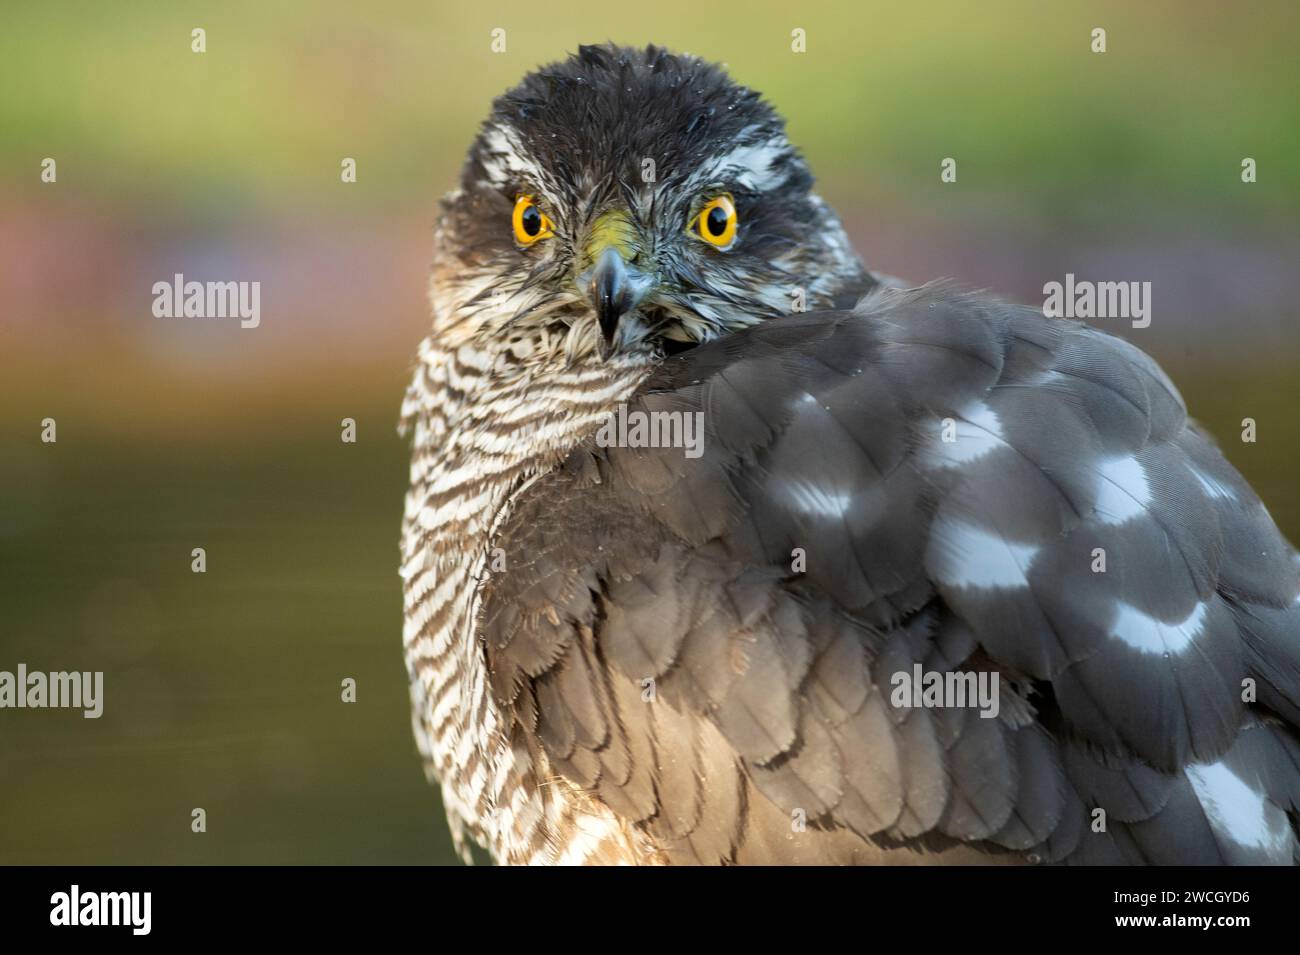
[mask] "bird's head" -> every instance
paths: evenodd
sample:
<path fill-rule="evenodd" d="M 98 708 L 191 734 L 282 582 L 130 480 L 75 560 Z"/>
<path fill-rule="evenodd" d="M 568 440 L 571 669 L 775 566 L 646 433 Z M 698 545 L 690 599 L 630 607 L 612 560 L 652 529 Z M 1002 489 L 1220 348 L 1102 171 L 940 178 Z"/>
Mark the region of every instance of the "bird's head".
<path fill-rule="evenodd" d="M 559 354 L 567 360 L 610 353 L 653 356 L 705 341 L 768 318 L 825 305 L 871 284 L 834 213 L 811 189 L 813 180 L 805 162 L 787 138 L 782 119 L 755 91 L 737 85 L 717 66 L 652 47 L 639 50 L 589 45 L 563 62 L 537 70 L 498 100 L 470 149 L 458 188 L 443 200 L 431 290 L 436 332 L 447 340 Z"/>

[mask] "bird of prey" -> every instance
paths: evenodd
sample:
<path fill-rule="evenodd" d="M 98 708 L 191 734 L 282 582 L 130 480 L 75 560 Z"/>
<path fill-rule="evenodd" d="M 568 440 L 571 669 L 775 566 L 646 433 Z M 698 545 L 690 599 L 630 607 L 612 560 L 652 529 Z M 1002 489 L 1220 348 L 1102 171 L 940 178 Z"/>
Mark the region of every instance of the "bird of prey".
<path fill-rule="evenodd" d="M 1192 420 L 1171 380 L 1138 348 L 1084 324 L 936 284 L 904 289 L 865 269 L 770 105 L 697 57 L 603 45 L 538 70 L 496 101 L 440 211 L 430 285 L 433 330 L 422 344 L 401 414 L 413 448 L 403 527 L 404 639 L 417 741 L 463 856 L 477 842 L 499 863 L 684 864 L 1295 863 L 1300 852 L 1300 564 L 1257 496 Z M 995 707 L 973 706 L 975 685 L 997 687 Z M 676 422 L 653 441 L 629 422 Z"/>

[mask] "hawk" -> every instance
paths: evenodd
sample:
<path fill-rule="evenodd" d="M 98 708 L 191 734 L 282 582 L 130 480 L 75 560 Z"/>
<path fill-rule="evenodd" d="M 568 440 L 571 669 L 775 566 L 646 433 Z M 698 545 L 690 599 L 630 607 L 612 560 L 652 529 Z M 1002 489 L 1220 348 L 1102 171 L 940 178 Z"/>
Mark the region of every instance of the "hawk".
<path fill-rule="evenodd" d="M 403 529 L 404 639 L 417 741 L 463 857 L 476 842 L 500 863 L 1290 863 L 1300 855 L 1300 563 L 1253 491 L 1190 419 L 1176 387 L 1143 351 L 1085 324 L 938 285 L 902 289 L 865 269 L 770 105 L 712 64 L 661 50 L 594 46 L 531 74 L 495 102 L 439 215 L 430 287 L 432 333 L 422 342 L 401 417 L 413 447 Z M 620 424 L 637 420 L 699 422 L 698 442 L 639 440 Z M 992 709 L 944 695 L 980 681 L 997 688 Z"/>

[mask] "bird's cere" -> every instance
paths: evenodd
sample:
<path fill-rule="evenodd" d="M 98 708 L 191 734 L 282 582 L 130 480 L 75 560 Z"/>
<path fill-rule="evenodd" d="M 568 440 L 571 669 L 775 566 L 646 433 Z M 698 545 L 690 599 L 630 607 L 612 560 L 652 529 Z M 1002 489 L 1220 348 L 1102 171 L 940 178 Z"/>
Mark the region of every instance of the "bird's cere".
<path fill-rule="evenodd" d="M 637 232 L 629 214 L 625 209 L 616 207 L 606 210 L 598 215 L 589 228 L 585 244 L 586 262 L 593 265 L 610 249 L 625 261 L 630 261 L 640 252 Z"/>

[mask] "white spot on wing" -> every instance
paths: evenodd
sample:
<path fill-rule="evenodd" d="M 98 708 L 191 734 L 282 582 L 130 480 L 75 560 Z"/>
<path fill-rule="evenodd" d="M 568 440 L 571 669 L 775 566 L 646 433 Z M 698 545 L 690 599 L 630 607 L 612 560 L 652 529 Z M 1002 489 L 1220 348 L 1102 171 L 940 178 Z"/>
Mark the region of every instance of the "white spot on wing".
<path fill-rule="evenodd" d="M 1169 624 L 1156 619 L 1125 603 L 1118 603 L 1116 618 L 1110 629 L 1111 634 L 1132 648 L 1147 654 L 1181 653 L 1189 646 L 1199 633 L 1205 621 L 1206 605 L 1199 602 L 1186 619 L 1179 623 Z"/>
<path fill-rule="evenodd" d="M 999 588 L 1027 587 L 1027 571 L 1038 551 L 1038 546 L 1008 541 L 998 535 L 964 522 L 948 520 L 936 523 L 933 529 L 927 561 L 932 573 L 942 582 L 955 587 Z"/>
<path fill-rule="evenodd" d="M 782 481 L 781 488 L 788 497 L 795 510 L 804 515 L 823 518 L 842 518 L 850 506 L 852 495 L 847 493 L 828 490 L 805 481 Z"/>
<path fill-rule="evenodd" d="M 1151 500 L 1150 487 L 1142 466 L 1134 457 L 1128 456 L 1105 461 L 1095 469 L 1098 479 L 1095 509 L 1096 518 L 1107 524 L 1119 524 L 1144 513 Z"/>
<path fill-rule="evenodd" d="M 942 440 L 942 422 L 940 422 L 940 433 L 925 449 L 923 461 L 925 467 L 944 468 L 956 467 L 973 461 L 1000 447 L 1005 446 L 1004 436 L 999 418 L 992 408 L 982 402 L 973 402 L 954 415 L 954 440 L 948 443 Z"/>
<path fill-rule="evenodd" d="M 1195 469 L 1191 469 L 1193 474 L 1207 495 L 1213 500 L 1226 500 L 1233 501 L 1237 500 L 1237 495 L 1232 487 L 1218 480 Z"/>
<path fill-rule="evenodd" d="M 1279 808 L 1267 802 L 1263 794 L 1247 783 L 1221 761 L 1209 764 L 1193 764 L 1185 767 L 1185 773 L 1214 831 L 1244 847 L 1289 855 L 1288 846 L 1289 839 L 1286 818 Z"/>

